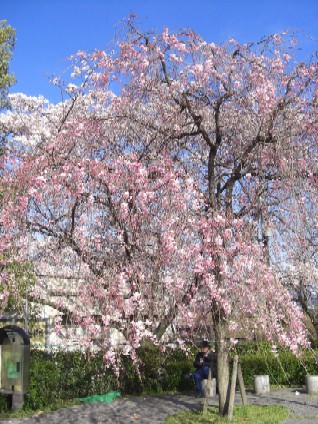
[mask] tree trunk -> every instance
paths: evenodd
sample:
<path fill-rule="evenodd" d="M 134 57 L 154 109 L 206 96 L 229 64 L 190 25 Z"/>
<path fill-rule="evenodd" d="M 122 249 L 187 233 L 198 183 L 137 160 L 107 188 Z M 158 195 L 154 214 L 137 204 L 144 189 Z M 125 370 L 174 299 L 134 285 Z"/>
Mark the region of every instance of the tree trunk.
<path fill-rule="evenodd" d="M 217 354 L 217 378 L 219 397 L 219 409 L 220 415 L 227 415 L 228 411 L 229 393 L 229 373 L 228 350 L 226 344 L 226 325 L 224 322 L 220 321 L 215 323 L 214 324 L 215 342 L 215 346 Z"/>

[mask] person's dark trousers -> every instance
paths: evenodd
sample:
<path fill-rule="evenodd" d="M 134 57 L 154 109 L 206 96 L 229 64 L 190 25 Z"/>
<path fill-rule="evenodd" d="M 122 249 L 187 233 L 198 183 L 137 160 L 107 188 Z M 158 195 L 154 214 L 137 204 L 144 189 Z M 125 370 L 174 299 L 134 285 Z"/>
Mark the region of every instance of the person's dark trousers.
<path fill-rule="evenodd" d="M 202 385 L 202 380 L 208 378 L 209 371 L 209 367 L 208 366 L 204 366 L 194 371 L 196 372 L 193 372 L 192 376 L 195 382 L 196 388 L 199 393 L 200 397 L 204 397 L 204 391 Z"/>

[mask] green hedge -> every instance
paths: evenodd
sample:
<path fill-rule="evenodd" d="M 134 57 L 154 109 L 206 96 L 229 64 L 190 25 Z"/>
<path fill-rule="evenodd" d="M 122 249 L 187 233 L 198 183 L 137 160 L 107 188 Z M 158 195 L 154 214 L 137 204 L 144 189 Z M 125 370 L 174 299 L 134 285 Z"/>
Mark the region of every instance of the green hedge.
<path fill-rule="evenodd" d="M 314 375 L 318 374 L 317 356 L 318 352 L 308 351 L 302 356 L 298 358 L 289 351 L 283 350 L 276 355 L 270 352 L 261 352 L 245 354 L 239 356 L 242 367 L 243 376 L 246 386 L 252 387 L 254 383 L 254 375 L 269 375 L 271 385 L 276 385 L 281 386 L 285 385 L 294 386 L 301 386 L 305 384 L 305 377 L 307 374 Z"/>
<path fill-rule="evenodd" d="M 34 410 L 43 408 L 48 405 L 53 405 L 61 400 L 67 400 L 79 397 L 83 397 L 94 394 L 101 394 L 106 392 L 114 386 L 114 376 L 109 372 L 104 372 L 104 365 L 102 355 L 89 355 L 78 352 L 67 352 L 47 353 L 35 350 L 31 352 L 30 379 L 30 385 L 25 400 L 24 408 Z"/>
<path fill-rule="evenodd" d="M 43 409 L 48 406 L 52 407 L 65 401 L 80 397 L 84 397 L 96 394 L 104 394 L 111 390 L 119 390 L 123 395 L 127 394 L 160 393 L 168 391 L 194 390 L 193 380 L 185 378 L 185 374 L 192 370 L 192 358 L 188 358 L 185 353 L 179 350 L 167 349 L 165 353 L 160 352 L 159 347 L 139 348 L 138 355 L 141 361 L 138 374 L 130 358 L 124 355 L 121 359 L 123 368 L 118 380 L 111 369 L 105 369 L 102 351 L 95 355 L 76 352 L 65 352 L 47 353 L 35 350 L 31 351 L 30 372 L 30 384 L 28 392 L 25 398 L 24 410 L 34 410 Z M 0 395 L 0 412 L 7 410 L 7 399 Z"/>
<path fill-rule="evenodd" d="M 194 384 L 191 378 L 185 377 L 192 369 L 193 356 L 188 356 L 181 350 L 168 349 L 164 352 L 160 351 L 158 347 L 154 346 L 140 349 L 137 353 L 140 359 L 139 376 L 130 358 L 126 356 L 122 356 L 122 370 L 118 380 L 111 370 L 105 368 L 102 352 L 94 355 L 77 352 L 63 352 L 49 353 L 33 350 L 31 354 L 30 379 L 30 387 L 25 399 L 24 409 L 29 410 L 43 409 L 48 406 L 52 407 L 64 401 L 96 394 L 104 394 L 111 390 L 119 390 L 123 395 L 130 394 L 161 393 L 169 391 L 185 391 L 194 390 Z M 302 358 L 295 357 L 292 353 L 280 348 L 277 356 L 270 352 L 270 344 L 241 344 L 234 353 L 239 353 L 245 383 L 247 387 L 253 387 L 254 375 L 269 374 L 271 385 L 281 385 L 300 386 L 305 384 L 305 374 L 318 374 L 317 351 L 307 351 Z M 0 395 L 0 412 L 7 410 L 7 399 Z"/>

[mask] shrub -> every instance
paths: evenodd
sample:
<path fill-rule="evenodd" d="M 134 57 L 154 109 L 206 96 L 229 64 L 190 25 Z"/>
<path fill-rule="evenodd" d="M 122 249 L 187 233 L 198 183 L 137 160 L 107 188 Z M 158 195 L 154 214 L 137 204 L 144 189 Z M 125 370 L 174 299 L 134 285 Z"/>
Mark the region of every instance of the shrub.
<path fill-rule="evenodd" d="M 301 386 L 305 384 L 305 376 L 308 374 L 317 374 L 318 370 L 316 356 L 315 352 L 311 351 L 306 351 L 301 357 L 297 357 L 287 350 L 281 350 L 276 356 L 271 352 L 262 352 L 251 354 L 240 355 L 240 360 L 242 367 L 244 381 L 247 386 L 252 387 L 255 375 L 269 374 L 271 385 L 278 385 Z"/>
<path fill-rule="evenodd" d="M 165 391 L 178 391 L 193 389 L 193 381 L 188 379 L 184 376 L 192 369 L 192 359 L 189 359 L 185 353 L 179 349 L 173 349 L 167 348 L 165 352 L 161 352 L 158 346 L 148 346 L 138 349 L 138 355 L 140 359 L 139 377 L 130 358 L 123 359 L 124 370 L 119 389 L 122 393 L 129 394 L 154 393 L 161 393 Z"/>
<path fill-rule="evenodd" d="M 62 398 L 61 387 L 60 385 L 61 377 L 60 369 L 56 365 L 51 355 L 41 352 L 33 351 L 31 355 L 30 378 L 30 384 L 28 392 L 25 398 L 24 409 L 32 409 L 30 410 L 42 409 L 49 405 L 54 405 L 55 401 Z"/>
<path fill-rule="evenodd" d="M 30 386 L 24 402 L 24 409 L 29 410 L 43 409 L 49 406 L 53 407 L 61 402 L 80 397 L 84 397 L 95 394 L 104 394 L 113 389 L 118 390 L 125 394 L 160 393 L 167 391 L 176 391 L 193 389 L 193 381 L 184 376 L 192 369 L 192 360 L 187 357 L 185 353 L 180 350 L 167 349 L 163 354 L 157 346 L 141 348 L 137 351 L 141 361 L 138 373 L 130 357 L 122 356 L 123 371 L 117 381 L 111 369 L 105 369 L 102 352 L 93 355 L 88 353 L 74 352 L 55 352 L 49 353 L 35 350 L 31 350 L 30 373 Z M 7 405 L 5 397 L 0 397 L 0 408 L 6 411 Z"/>
<path fill-rule="evenodd" d="M 102 352 L 95 355 L 77 352 L 47 352 L 31 350 L 30 383 L 29 390 L 25 398 L 24 409 L 30 410 L 45 409 L 69 400 L 96 394 L 100 395 L 112 390 L 118 390 L 124 395 L 128 394 L 159 393 L 167 391 L 186 391 L 194 389 L 193 379 L 185 377 L 192 369 L 193 358 L 179 349 L 172 349 L 168 348 L 163 353 L 157 346 L 148 346 L 139 349 L 137 353 L 140 359 L 139 375 L 130 357 L 126 356 L 121 357 L 123 369 L 117 380 L 111 369 L 105 369 Z M 280 349 L 277 357 L 271 351 L 270 344 L 240 344 L 239 356 L 242 367 L 244 381 L 247 387 L 253 387 L 254 375 L 269 374 L 271 385 L 284 385 L 299 386 L 304 384 L 306 374 L 318 374 L 317 355 L 314 351 L 308 351 L 300 358 L 295 357 L 290 351 Z M 8 409 L 8 403 L 6 397 L 0 395 L 0 413 Z"/>
<path fill-rule="evenodd" d="M 239 341 L 234 350 L 233 353 L 234 354 L 240 355 L 255 354 L 263 352 L 270 352 L 272 349 L 272 344 L 267 342 L 245 341 Z"/>
<path fill-rule="evenodd" d="M 0 414 L 8 410 L 9 405 L 8 404 L 8 400 L 7 396 L 1 395 L 0 396 Z"/>
<path fill-rule="evenodd" d="M 94 394 L 103 394 L 113 388 L 114 384 L 114 379 L 112 373 L 108 370 L 104 371 L 104 364 L 101 352 L 99 355 L 84 354 L 80 352 L 63 352 L 47 353 L 40 351 L 32 350 L 31 355 L 30 378 L 30 384 L 28 392 L 25 398 L 24 409 L 32 409 L 30 410 L 42 409 L 49 405 L 53 405 L 61 400 L 67 400 L 79 397 L 85 397 Z"/>

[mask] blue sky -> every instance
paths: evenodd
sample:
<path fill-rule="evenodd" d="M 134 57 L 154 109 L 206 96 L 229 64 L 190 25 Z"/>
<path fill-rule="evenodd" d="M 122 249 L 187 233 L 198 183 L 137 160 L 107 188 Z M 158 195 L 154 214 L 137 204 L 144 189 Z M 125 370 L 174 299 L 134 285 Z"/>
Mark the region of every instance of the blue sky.
<path fill-rule="evenodd" d="M 318 48 L 318 0 L 0 0 L 0 19 L 5 19 L 17 30 L 17 41 L 11 66 L 11 70 L 15 73 L 17 82 L 11 91 L 23 92 L 29 95 L 43 95 L 50 100 L 55 102 L 59 101 L 59 91 L 48 84 L 47 75 L 58 74 L 67 67 L 66 58 L 79 50 L 91 51 L 95 48 L 104 48 L 108 46 L 116 32 L 116 24 L 131 12 L 138 15 L 144 29 L 155 29 L 160 31 L 166 26 L 172 29 L 191 27 L 208 41 L 218 43 L 232 36 L 242 42 L 255 41 L 266 35 L 281 32 L 286 29 L 300 29 L 316 39 L 314 42 L 305 41 L 302 45 L 302 54 Z"/>

